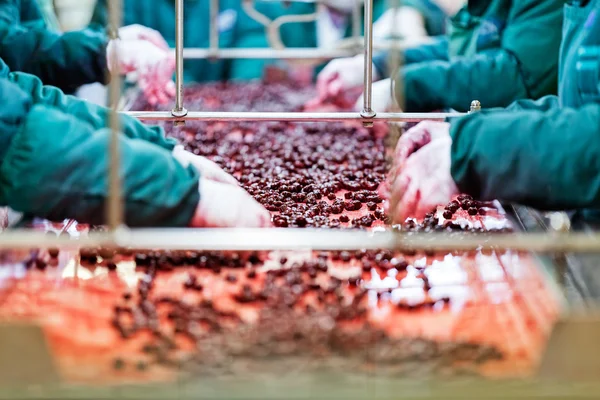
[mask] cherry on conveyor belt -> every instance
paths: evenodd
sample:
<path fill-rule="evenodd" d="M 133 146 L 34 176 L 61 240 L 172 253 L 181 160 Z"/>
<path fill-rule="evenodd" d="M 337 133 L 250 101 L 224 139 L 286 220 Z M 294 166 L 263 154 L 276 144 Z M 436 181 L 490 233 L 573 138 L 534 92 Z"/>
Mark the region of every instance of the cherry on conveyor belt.
<path fill-rule="evenodd" d="M 386 374 L 399 377 L 470 373 L 499 377 L 529 374 L 535 367 L 559 308 L 530 255 L 511 252 L 395 253 L 390 251 L 231 253 L 81 249 L 81 266 L 75 268 L 69 254 L 53 249 L 40 253 L 21 270 L 16 266 L 2 268 L 0 321 L 36 321 L 42 324 L 63 377 L 68 381 L 98 383 L 173 380 L 179 372 L 226 377 L 277 374 L 292 365 L 297 369 L 328 368 L 337 372 Z M 380 229 L 388 223 L 378 191 L 387 171 L 383 138 L 373 136 L 362 127 L 350 124 L 222 123 L 188 122 L 184 129 L 165 124 L 169 134 L 181 140 L 188 150 L 210 158 L 236 177 L 248 191 L 271 211 L 277 227 L 319 227 L 325 229 Z M 186 98 L 190 109 L 238 111 L 296 111 L 314 94 L 310 88 L 256 84 L 240 85 L 210 85 L 187 89 Z M 422 221 L 406 221 L 403 230 L 493 231 L 502 234 L 511 231 L 498 204 L 477 202 L 465 195 L 433 211 Z M 82 227 L 75 224 L 69 232 L 80 232 Z M 136 109 L 148 109 L 141 100 Z"/>

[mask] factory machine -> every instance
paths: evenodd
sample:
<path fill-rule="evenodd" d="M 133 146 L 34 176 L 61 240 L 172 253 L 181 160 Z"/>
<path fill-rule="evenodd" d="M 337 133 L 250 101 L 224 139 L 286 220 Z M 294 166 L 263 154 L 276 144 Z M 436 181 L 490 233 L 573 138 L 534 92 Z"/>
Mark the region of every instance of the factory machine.
<path fill-rule="evenodd" d="M 588 306 L 583 314 L 572 303 L 591 305 L 596 258 L 589 254 L 600 252 L 600 236 L 579 231 L 564 213 L 543 214 L 521 207 L 493 202 L 480 202 L 464 195 L 432 211 L 423 219 L 392 226 L 378 191 L 388 174 L 386 158 L 401 132 L 399 124 L 431 119 L 443 120 L 451 114 L 380 113 L 371 108 L 372 0 L 364 3 L 364 45 L 360 45 L 360 6 L 354 11 L 355 36 L 343 50 L 285 49 L 277 35 L 283 23 L 309 20 L 315 16 L 288 16 L 272 21 L 256 11 L 253 0 L 242 0 L 247 13 L 265 26 L 272 49 L 218 49 L 218 0 L 211 0 L 211 48 L 183 49 L 183 0 L 177 0 L 176 99 L 173 109 L 156 109 L 138 96 L 122 102 L 119 81 L 111 84 L 113 138 L 118 137 L 118 113 L 124 103 L 130 115 L 162 125 L 191 152 L 210 158 L 238 179 L 241 185 L 273 214 L 273 229 L 130 229 L 122 225 L 117 140 L 111 144 L 110 193 L 106 227 L 92 227 L 72 221 L 37 221 L 0 233 L 0 396 L 14 398 L 289 398 L 293 397 L 396 398 L 572 397 L 600 394 L 596 378 L 600 370 L 597 341 L 600 323 Z M 314 89 L 271 76 L 263 82 L 183 87 L 183 61 L 189 58 L 282 58 L 291 62 L 347 56 L 358 52 L 365 53 L 364 109 L 354 113 L 337 106 L 326 112 L 304 111 L 303 104 L 314 95 Z M 112 24 L 119 27 L 120 1 L 110 1 Z M 372 134 L 373 124 L 387 123 L 387 136 Z M 482 107 L 474 98 L 471 113 Z M 400 44 L 392 42 L 389 48 L 399 50 Z"/>

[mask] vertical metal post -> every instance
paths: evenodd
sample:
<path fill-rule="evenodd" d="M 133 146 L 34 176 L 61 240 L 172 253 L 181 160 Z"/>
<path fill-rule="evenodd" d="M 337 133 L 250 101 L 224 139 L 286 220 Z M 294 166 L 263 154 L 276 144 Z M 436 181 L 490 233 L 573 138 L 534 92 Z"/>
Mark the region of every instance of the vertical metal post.
<path fill-rule="evenodd" d="M 404 106 L 404 91 L 402 87 L 403 83 L 398 80 L 400 76 L 399 72 L 402 65 L 403 57 L 400 46 L 399 37 L 399 28 L 396 24 L 397 16 L 400 10 L 401 4 L 401 0 L 390 0 L 388 9 L 393 10 L 392 27 L 392 33 L 391 38 L 392 42 L 389 54 L 389 70 L 391 74 L 390 79 L 390 90 L 392 109 L 393 112 L 401 112 Z M 402 94 L 402 98 L 398 98 L 397 94 Z"/>
<path fill-rule="evenodd" d="M 183 66 L 184 28 L 184 0 L 176 0 L 176 102 L 175 107 L 171 112 L 174 117 L 184 117 L 188 112 L 183 105 Z"/>
<path fill-rule="evenodd" d="M 108 225 L 111 230 L 115 230 L 122 224 L 123 216 L 122 189 L 121 191 L 120 168 L 119 140 L 120 122 L 118 109 L 121 92 L 121 79 L 119 74 L 115 73 L 111 78 L 109 90 L 111 109 L 109 120 L 111 131 L 111 136 L 109 146 L 109 162 L 108 167 L 109 183 L 109 194 L 106 206 L 106 212 L 108 219 Z M 109 0 L 108 5 L 110 25 L 117 30 L 121 26 L 122 16 L 122 0 Z M 115 65 L 119 65 L 117 45 L 112 47 L 112 60 L 114 60 Z"/>
<path fill-rule="evenodd" d="M 391 9 L 393 13 L 391 35 L 392 42 L 389 54 L 389 66 L 388 70 L 391 72 L 390 81 L 390 94 L 392 101 L 392 112 L 401 112 L 401 103 L 403 106 L 403 99 L 398 101 L 396 94 L 405 92 L 399 88 L 396 90 L 398 85 L 402 85 L 402 82 L 397 81 L 401 75 L 399 73 L 402 61 L 402 57 L 398 39 L 399 35 L 397 33 L 399 28 L 396 24 L 397 17 L 401 4 L 400 0 L 389 0 L 387 9 Z M 389 132 L 387 138 L 387 154 L 393 154 L 402 133 L 401 127 L 394 123 L 388 123 Z M 390 200 L 390 210 L 389 215 L 393 222 L 396 218 L 396 214 L 400 198 L 399 194 L 392 192 Z M 392 168 L 391 175 L 394 182 L 399 172 L 396 168 Z"/>
<path fill-rule="evenodd" d="M 356 42 L 355 45 L 358 46 L 359 44 L 359 39 L 361 35 L 360 16 L 360 12 L 362 7 L 361 0 L 354 0 L 354 5 L 352 15 L 352 34 L 353 38 Z"/>
<path fill-rule="evenodd" d="M 219 4 L 219 0 L 210 0 L 210 42 L 211 58 L 215 58 L 219 48 L 219 35 L 218 24 Z"/>
<path fill-rule="evenodd" d="M 372 109 L 372 67 L 373 45 L 373 0 L 365 0 L 364 37 L 364 96 L 363 94 L 364 104 L 361 116 L 366 119 L 370 119 L 370 121 L 365 121 L 364 126 L 373 126 L 372 118 L 377 114 Z"/>

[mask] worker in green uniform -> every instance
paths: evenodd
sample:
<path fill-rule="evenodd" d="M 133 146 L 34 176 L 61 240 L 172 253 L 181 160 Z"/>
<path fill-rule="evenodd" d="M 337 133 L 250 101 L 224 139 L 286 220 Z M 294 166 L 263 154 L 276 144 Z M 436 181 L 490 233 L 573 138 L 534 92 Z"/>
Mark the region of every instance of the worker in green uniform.
<path fill-rule="evenodd" d="M 424 112 L 445 109 L 467 111 L 472 100 L 477 99 L 486 107 L 505 107 L 517 99 L 536 99 L 549 94 L 555 94 L 558 69 L 558 57 L 562 28 L 562 10 L 565 0 L 470 0 L 467 5 L 451 18 L 447 35 L 439 38 L 433 43 L 407 49 L 403 54 L 403 66 L 398 72 L 390 71 L 388 54 L 377 54 L 374 58 L 374 81 L 384 79 L 373 84 L 372 96 L 373 110 L 382 111 L 391 108 L 393 100 L 390 81 L 385 79 L 393 75 L 401 84 L 395 86 L 395 96 L 402 109 L 407 112 Z M 318 86 L 321 98 L 325 99 L 337 96 L 343 91 L 362 84 L 363 57 L 334 60 L 318 76 Z M 358 99 L 357 108 L 362 108 L 362 100 Z"/>
<path fill-rule="evenodd" d="M 248 14 L 240 0 L 221 0 L 219 6 L 219 12 L 217 20 L 220 48 L 269 48 L 270 44 L 263 25 L 255 20 Z M 329 4 L 330 15 L 311 22 L 297 22 L 282 24 L 280 31 L 281 40 L 286 47 L 322 47 L 320 32 L 325 32 L 326 28 L 320 29 L 321 25 L 329 25 L 341 32 L 340 38 L 352 36 L 351 13 L 354 0 L 327 0 L 325 4 Z M 231 79 L 236 80 L 244 80 L 260 78 L 266 65 L 273 64 L 276 60 L 240 59 L 219 60 L 191 59 L 186 61 L 184 68 L 186 81 L 200 82 Z M 124 0 L 124 24 L 140 24 L 157 30 L 164 36 L 171 47 L 175 47 L 175 3 L 171 0 L 155 0 L 150 8 L 146 0 Z M 185 0 L 184 9 L 184 48 L 210 48 L 209 26 L 210 22 L 210 1 Z M 268 19 L 273 20 L 281 16 L 311 14 L 315 12 L 315 4 L 304 2 L 264 2 L 256 0 L 253 7 Z M 411 6 L 423 13 L 424 23 L 429 34 L 437 35 L 443 33 L 445 14 L 432 0 L 405 0 L 406 7 Z M 97 28 L 108 24 L 106 0 L 98 0 L 91 25 Z M 375 0 L 374 17 L 379 17 L 385 10 L 385 0 Z"/>
<path fill-rule="evenodd" d="M 43 85 L 37 77 L 22 73 L 10 73 L 6 65 L 0 59 L 0 99 L 3 105 L 0 111 L 0 207 L 9 207 L 18 212 L 51 220 L 75 219 L 83 223 L 102 224 L 106 222 L 104 209 L 108 194 L 108 174 L 109 156 L 107 151 L 112 132 L 106 126 L 109 110 L 64 94 L 57 88 Z M 221 227 L 238 226 L 257 227 L 270 225 L 270 214 L 245 192 L 232 177 L 208 160 L 183 150 L 174 140 L 165 138 L 161 128 L 146 126 L 133 118 L 122 116 L 120 120 L 121 132 L 118 137 L 121 163 L 120 172 L 126 224 L 133 226 L 216 226 Z"/>
<path fill-rule="evenodd" d="M 559 96 L 548 96 L 537 101 L 525 100 L 515 102 L 505 110 L 490 110 L 451 120 L 447 123 L 423 122 L 405 134 L 399 141 L 396 156 L 397 177 L 391 184 L 391 192 L 401 198 L 396 211 L 400 221 L 409 216 L 421 216 L 435 205 L 446 203 L 459 191 L 483 200 L 498 199 L 502 201 L 518 203 L 544 210 L 600 209 L 600 0 L 566 3 L 564 11 L 564 34 L 560 54 Z"/>
<path fill-rule="evenodd" d="M 43 2 L 44 10 L 40 6 L 41 0 L 0 0 L 0 56 L 13 71 L 21 71 L 36 75 L 46 84 L 56 86 L 67 92 L 71 93 L 84 84 L 107 81 L 110 72 L 134 77 L 151 102 L 165 103 L 174 93 L 172 75 L 175 67 L 173 54 L 170 52 L 167 44 L 158 32 L 138 25 L 125 27 L 118 30 L 119 39 L 110 40 L 104 29 L 91 29 L 62 33 L 51 19 L 48 1 Z"/>

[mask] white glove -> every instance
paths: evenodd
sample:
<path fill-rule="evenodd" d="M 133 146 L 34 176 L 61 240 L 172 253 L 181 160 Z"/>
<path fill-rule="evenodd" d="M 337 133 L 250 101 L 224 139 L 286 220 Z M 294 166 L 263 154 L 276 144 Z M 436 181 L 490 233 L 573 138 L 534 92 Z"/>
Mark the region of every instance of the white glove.
<path fill-rule="evenodd" d="M 144 93 L 150 104 L 165 104 L 175 93 L 175 86 L 172 80 L 172 76 L 175 69 L 175 58 L 173 53 L 145 40 L 121 40 L 117 39 L 109 42 L 107 50 L 108 66 L 110 71 L 124 75 L 130 75 L 135 74 L 138 85 Z M 113 59 L 116 51 L 117 60 Z"/>
<path fill-rule="evenodd" d="M 186 168 L 191 165 L 199 172 L 204 179 L 231 185 L 238 186 L 238 182 L 235 178 L 224 171 L 214 162 L 204 157 L 196 155 L 185 150 L 182 145 L 177 145 L 173 150 L 172 154 L 177 161 Z"/>
<path fill-rule="evenodd" d="M 451 151 L 452 139 L 449 133 L 450 124 L 441 122 L 425 121 L 416 126 L 404 134 L 397 145 L 394 168 L 397 173 L 395 181 L 391 183 L 391 195 L 399 200 L 394 214 L 397 222 L 402 222 L 409 217 L 421 218 L 436 206 L 448 203 L 458 193 L 458 189 L 451 175 Z"/>
<path fill-rule="evenodd" d="M 331 61 L 319 74 L 317 78 L 317 90 L 320 98 L 324 99 L 338 96 L 343 91 L 348 90 L 359 86 L 363 84 L 364 76 L 364 56 L 359 55 L 354 57 L 337 59 Z M 378 80 L 379 78 L 375 68 L 373 68 L 373 80 Z"/>
<path fill-rule="evenodd" d="M 396 10 L 392 9 L 387 10 L 373 25 L 373 35 L 374 39 L 387 39 L 393 36 L 400 37 L 404 39 L 409 39 L 428 36 L 423 15 L 416 9 L 412 7 L 403 6 Z"/>
<path fill-rule="evenodd" d="M 160 48 L 165 50 L 169 50 L 169 45 L 163 37 L 159 32 L 153 29 L 137 24 L 133 24 L 120 28 L 118 32 L 120 39 L 125 41 L 144 40 L 148 41 L 153 44 Z"/>
<path fill-rule="evenodd" d="M 271 217 L 269 212 L 240 187 L 213 181 L 201 178 L 199 182 L 200 200 L 195 213 L 190 224 L 193 227 L 237 227 L 246 228 L 267 227 L 271 226 Z"/>
<path fill-rule="evenodd" d="M 391 109 L 393 103 L 391 87 L 391 78 L 372 83 L 372 104 L 371 108 L 376 112 L 385 112 Z M 355 105 L 355 110 L 360 111 L 363 109 L 364 95 L 363 93 L 358 100 Z"/>

